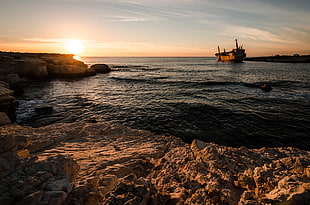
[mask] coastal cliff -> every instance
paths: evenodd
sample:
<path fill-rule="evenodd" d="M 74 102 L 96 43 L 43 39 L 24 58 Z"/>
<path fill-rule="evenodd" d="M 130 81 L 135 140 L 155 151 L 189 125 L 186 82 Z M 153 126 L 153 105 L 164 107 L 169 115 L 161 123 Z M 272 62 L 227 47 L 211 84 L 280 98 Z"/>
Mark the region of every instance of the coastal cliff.
<path fill-rule="evenodd" d="M 4 52 L 0 52 L 0 66 L 1 76 L 0 80 L 6 80 L 8 75 L 15 74 L 22 78 L 39 79 L 60 77 L 64 77 L 68 78 L 73 77 L 81 77 L 86 76 L 95 75 L 95 70 L 91 69 L 81 61 L 74 59 L 72 54 L 34 53 L 24 53 Z"/>
<path fill-rule="evenodd" d="M 274 148 L 248 149 L 244 147 L 237 148 L 227 147 L 195 140 L 190 144 L 186 144 L 176 137 L 155 135 L 147 131 L 131 129 L 125 126 L 100 122 L 94 123 L 79 122 L 70 124 L 62 123 L 39 128 L 33 128 L 11 124 L 0 127 L 1 146 L 0 151 L 1 162 L 0 167 L 1 173 L 0 204 L 152 204 L 308 204 L 310 200 L 310 152 L 288 147 Z"/>

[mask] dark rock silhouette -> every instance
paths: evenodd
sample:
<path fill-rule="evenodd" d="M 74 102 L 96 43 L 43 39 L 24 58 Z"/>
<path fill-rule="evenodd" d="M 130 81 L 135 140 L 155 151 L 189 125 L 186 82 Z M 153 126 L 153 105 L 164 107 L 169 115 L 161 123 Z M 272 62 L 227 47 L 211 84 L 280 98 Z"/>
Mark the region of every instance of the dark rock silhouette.
<path fill-rule="evenodd" d="M 107 73 L 111 72 L 111 69 L 108 65 L 104 64 L 95 64 L 91 66 L 91 69 L 95 70 L 96 73 Z"/>

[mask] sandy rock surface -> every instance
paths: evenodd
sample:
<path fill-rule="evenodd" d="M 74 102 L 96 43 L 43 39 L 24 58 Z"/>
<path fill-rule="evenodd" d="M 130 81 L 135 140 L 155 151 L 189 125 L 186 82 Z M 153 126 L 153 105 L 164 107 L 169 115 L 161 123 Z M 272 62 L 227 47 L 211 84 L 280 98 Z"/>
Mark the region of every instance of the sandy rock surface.
<path fill-rule="evenodd" d="M 1 145 L 0 150 L 0 170 L 1 174 L 0 199 L 0 204 L 23 204 L 27 203 L 36 204 L 309 204 L 310 198 L 310 152 L 292 148 L 272 148 L 252 149 L 227 147 L 195 140 L 190 144 L 185 144 L 179 138 L 164 136 L 158 136 L 146 131 L 131 129 L 122 125 L 114 125 L 101 122 L 95 123 L 77 122 L 79 123 L 61 123 L 39 128 L 35 128 L 13 125 L 0 126 Z"/>

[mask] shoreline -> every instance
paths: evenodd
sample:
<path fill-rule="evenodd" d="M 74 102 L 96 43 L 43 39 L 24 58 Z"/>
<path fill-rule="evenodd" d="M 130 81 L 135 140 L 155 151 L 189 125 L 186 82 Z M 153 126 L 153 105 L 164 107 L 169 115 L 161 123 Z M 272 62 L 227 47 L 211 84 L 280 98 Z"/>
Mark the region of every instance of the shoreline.
<path fill-rule="evenodd" d="M 300 55 L 296 54 L 292 56 L 284 55 L 267 56 L 257 57 L 248 57 L 243 60 L 247 61 L 256 61 L 271 62 L 288 63 L 310 63 L 310 55 Z"/>

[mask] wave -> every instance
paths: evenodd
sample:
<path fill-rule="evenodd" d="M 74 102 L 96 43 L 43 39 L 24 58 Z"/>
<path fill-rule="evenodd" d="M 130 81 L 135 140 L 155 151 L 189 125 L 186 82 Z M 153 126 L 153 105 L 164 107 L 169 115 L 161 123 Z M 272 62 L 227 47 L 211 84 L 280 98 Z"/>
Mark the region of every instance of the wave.
<path fill-rule="evenodd" d="M 310 88 L 310 83 L 306 83 L 302 81 L 265 81 L 253 82 L 231 81 L 214 81 L 210 80 L 206 81 L 189 81 L 189 79 L 180 79 L 174 78 L 176 79 L 166 76 L 160 76 L 144 75 L 142 74 L 140 75 L 124 77 L 110 77 L 111 79 L 125 81 L 133 81 L 137 82 L 142 81 L 140 82 L 152 81 L 152 83 L 157 80 L 161 80 L 165 79 L 166 80 L 164 81 L 159 81 L 156 83 L 163 84 L 167 84 L 185 86 L 199 86 L 197 87 L 206 86 L 219 86 L 236 85 L 240 85 L 251 88 L 260 88 L 263 84 L 267 84 L 272 86 L 273 87 L 285 88 L 292 87 Z M 143 67 L 143 70 L 156 70 L 154 69 L 144 69 Z M 162 68 L 158 68 L 158 70 L 160 69 Z"/>

